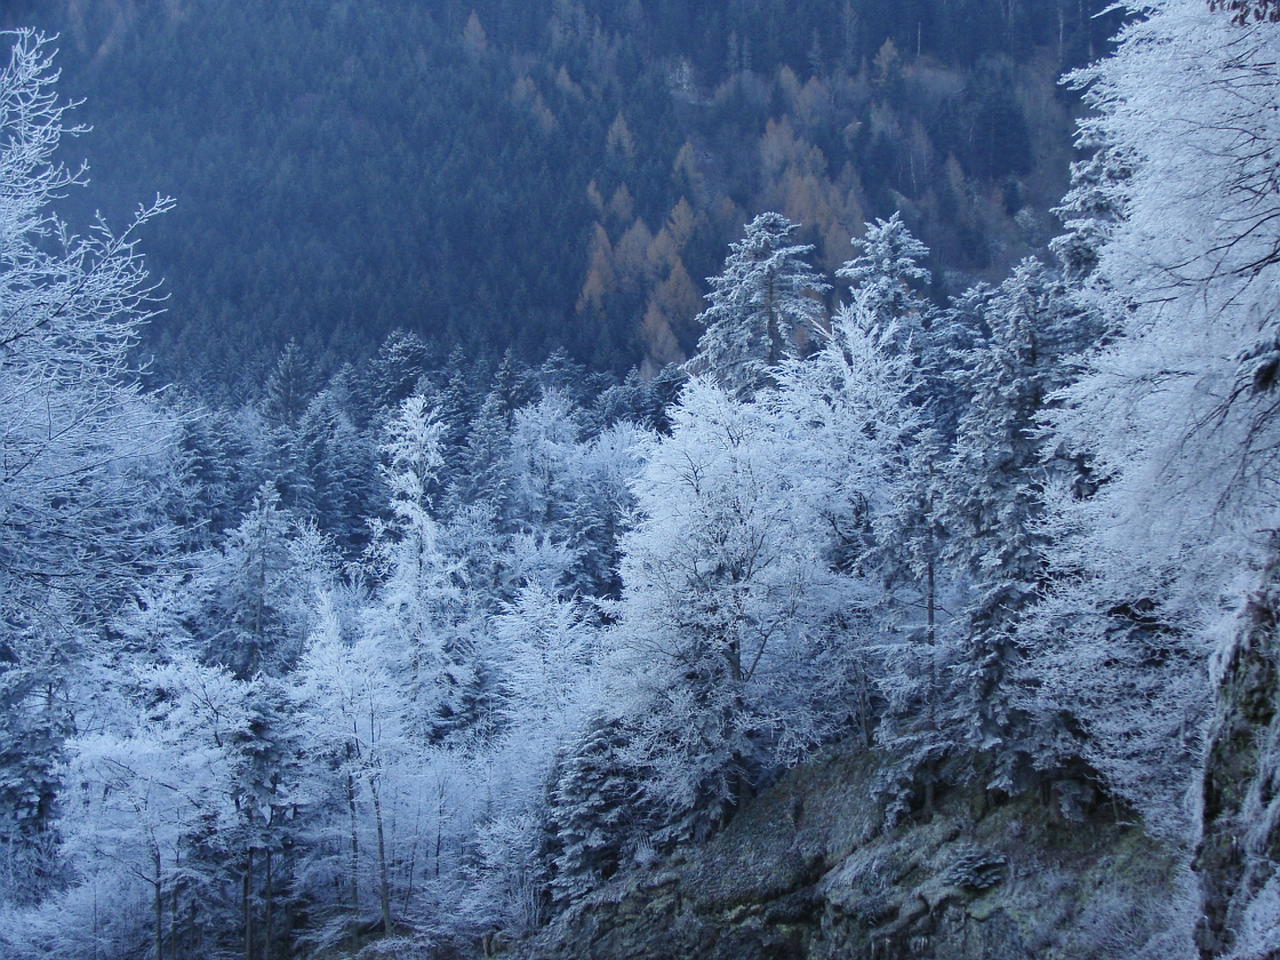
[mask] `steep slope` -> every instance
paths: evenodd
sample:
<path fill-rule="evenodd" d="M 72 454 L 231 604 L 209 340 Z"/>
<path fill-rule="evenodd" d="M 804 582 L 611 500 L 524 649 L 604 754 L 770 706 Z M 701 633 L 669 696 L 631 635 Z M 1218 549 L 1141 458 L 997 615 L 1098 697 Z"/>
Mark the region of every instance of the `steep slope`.
<path fill-rule="evenodd" d="M 515 954 L 535 960 L 650 960 L 693 956 L 709 960 L 852 960 L 1089 960 L 1189 958 L 1196 893 L 1182 853 L 1101 808 L 1088 823 L 1066 823 L 1033 797 L 988 807 L 978 791 L 956 791 L 944 797 L 931 818 L 882 831 L 880 807 L 872 796 L 876 757 L 837 751 L 794 770 L 744 807 L 720 837 L 613 882 L 557 922 L 536 943 L 521 945 Z"/>
<path fill-rule="evenodd" d="M 1280 956 L 1280 709 L 1280 557 L 1265 574 L 1260 590 L 1248 601 L 1236 641 L 1222 656 L 1217 712 L 1211 733 L 1203 796 L 1204 835 L 1195 862 L 1205 893 L 1204 915 L 1196 934 L 1203 958 L 1228 957 L 1238 960 L 1258 960 Z"/>
<path fill-rule="evenodd" d="M 777 209 L 804 225 L 828 271 L 850 255 L 849 239 L 867 219 L 900 210 L 933 250 L 939 274 L 995 276 L 1053 235 L 1048 211 L 1064 189 L 1075 95 L 1055 83 L 1062 70 L 1102 52 L 1115 18 L 1091 19 L 1093 2 L 1015 4 L 986 0 L 933 3 L 737 0 L 690 4 L 499 0 L 325 2 L 15 0 L 0 12 L 0 26 L 27 23 L 61 35 L 65 90 L 87 100 L 77 116 L 96 127 L 80 148 L 94 158 L 94 188 L 77 203 L 118 215 L 157 190 L 175 195 L 180 206 L 147 234 L 147 251 L 156 274 L 170 278 L 171 310 L 150 337 L 166 374 L 250 384 L 289 337 L 332 365 L 369 350 L 397 325 L 475 350 L 509 345 L 529 359 L 561 346 L 598 369 L 681 359 L 695 341 L 704 278 L 716 271 L 725 247 L 760 210 Z"/>

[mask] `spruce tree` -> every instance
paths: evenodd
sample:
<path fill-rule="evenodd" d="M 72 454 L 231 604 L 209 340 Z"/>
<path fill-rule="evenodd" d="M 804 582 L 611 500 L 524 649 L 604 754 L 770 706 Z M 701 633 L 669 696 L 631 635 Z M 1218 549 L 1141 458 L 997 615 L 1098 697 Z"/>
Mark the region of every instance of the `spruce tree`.
<path fill-rule="evenodd" d="M 263 402 L 263 414 L 272 426 L 294 426 L 305 410 L 313 390 L 309 370 L 309 363 L 296 341 L 291 339 L 280 353 L 275 366 L 266 383 Z"/>
<path fill-rule="evenodd" d="M 848 281 L 863 307 L 875 314 L 882 325 L 896 324 L 899 342 L 920 337 L 928 320 L 929 304 L 919 291 L 931 283 L 931 273 L 922 264 L 929 254 L 928 248 L 911 233 L 896 211 L 890 219 L 866 223 L 864 236 L 851 240 L 858 254 L 836 271 L 837 278 Z"/>
<path fill-rule="evenodd" d="M 642 797 L 633 771 L 624 758 L 630 735 L 625 720 L 601 716 L 590 720 L 554 770 L 547 800 L 552 907 L 558 912 L 572 905 L 612 876 L 624 864 L 626 848 L 652 826 L 643 815 Z"/>
<path fill-rule="evenodd" d="M 741 397 L 750 397 L 770 380 L 769 369 L 785 358 L 799 356 L 798 335 L 808 335 L 820 327 L 826 311 L 818 297 L 830 288 L 805 259 L 813 253 L 813 245 L 792 243 L 792 236 L 799 227 L 779 213 L 762 213 L 747 225 L 743 239 L 732 243 L 721 274 L 708 278 L 713 288 L 705 297 L 711 305 L 696 318 L 706 328 L 687 367 L 691 373 L 706 375 Z"/>
<path fill-rule="evenodd" d="M 1023 787 L 1032 755 L 1027 719 L 1018 706 L 1018 692 L 1012 688 L 1022 654 L 1020 619 L 1047 583 L 1046 536 L 1038 525 L 1045 513 L 1045 488 L 1049 476 L 1040 421 L 1054 391 L 1064 385 L 1064 357 L 1073 339 L 1060 283 L 1041 263 L 1031 259 L 1023 261 L 992 297 L 985 315 L 990 336 L 966 354 L 965 377 L 973 398 L 961 419 L 943 493 L 942 514 L 951 532 L 947 553 L 970 584 L 970 600 L 964 612 L 966 634 L 955 701 L 962 745 L 988 754 L 996 763 L 988 786 L 1008 792 Z"/>

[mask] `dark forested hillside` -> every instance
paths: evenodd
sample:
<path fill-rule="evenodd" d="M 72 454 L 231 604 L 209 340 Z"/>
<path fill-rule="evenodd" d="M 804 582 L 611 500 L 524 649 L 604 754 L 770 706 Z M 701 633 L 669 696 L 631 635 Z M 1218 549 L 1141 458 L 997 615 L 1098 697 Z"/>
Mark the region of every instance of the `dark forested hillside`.
<path fill-rule="evenodd" d="M 396 326 L 473 351 L 501 344 L 532 360 L 560 346 L 597 370 L 682 359 L 697 340 L 692 320 L 726 244 L 756 212 L 775 208 L 801 224 L 829 270 L 844 260 L 863 221 L 899 210 L 931 248 L 940 288 L 955 293 L 976 275 L 994 276 L 1053 235 L 1047 210 L 1065 188 L 1073 95 L 1056 87 L 1061 71 L 1098 53 L 1115 20 L 1094 18 L 1093 0 L 956 0 L 952 2 L 713 0 L 701 3 L 592 0 L 390 0 L 374 4 L 329 0 L 21 0 L 4 5 L 0 20 L 59 33 L 64 80 L 87 99 L 77 116 L 97 129 L 76 148 L 93 157 L 93 188 L 72 199 L 71 220 L 97 206 L 118 214 L 159 189 L 179 204 L 147 237 L 153 271 L 169 278 L 169 317 L 146 337 L 163 373 L 234 386 L 257 382 L 290 337 L 322 365 L 370 352 Z"/>

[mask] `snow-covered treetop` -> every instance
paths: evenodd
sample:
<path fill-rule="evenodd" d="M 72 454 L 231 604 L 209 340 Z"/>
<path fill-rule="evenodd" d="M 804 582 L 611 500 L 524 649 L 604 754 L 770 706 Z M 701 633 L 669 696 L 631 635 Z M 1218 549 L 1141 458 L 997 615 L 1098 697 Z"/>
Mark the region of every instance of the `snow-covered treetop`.
<path fill-rule="evenodd" d="M 705 374 L 739 395 L 748 396 L 769 380 L 767 370 L 784 358 L 798 356 L 797 333 L 818 330 L 826 312 L 817 297 L 831 288 L 806 261 L 814 247 L 790 242 L 798 226 L 777 212 L 762 213 L 747 225 L 743 239 L 732 243 L 722 273 L 708 279 L 713 289 L 705 296 L 711 305 L 697 317 L 706 329 L 688 366 L 690 372 Z"/>

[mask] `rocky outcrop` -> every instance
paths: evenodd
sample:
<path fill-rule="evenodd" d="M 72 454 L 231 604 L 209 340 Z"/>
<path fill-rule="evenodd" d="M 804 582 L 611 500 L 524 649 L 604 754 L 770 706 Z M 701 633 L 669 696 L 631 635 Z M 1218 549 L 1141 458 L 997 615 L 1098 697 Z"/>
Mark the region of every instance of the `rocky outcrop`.
<path fill-rule="evenodd" d="M 1237 960 L 1274 960 L 1280 956 L 1280 722 L 1277 717 L 1280 694 L 1280 629 L 1280 559 L 1267 571 L 1262 588 L 1247 603 L 1238 635 L 1221 659 L 1216 716 L 1211 729 L 1203 792 L 1203 837 L 1194 862 L 1204 890 L 1203 916 L 1196 931 L 1201 957 Z"/>
<path fill-rule="evenodd" d="M 982 791 L 955 791 L 941 798 L 932 818 L 883 831 L 880 805 L 870 796 L 876 763 L 874 755 L 833 752 L 794 771 L 745 806 L 723 832 L 707 844 L 679 852 L 660 864 L 631 872 L 588 898 L 518 952 L 532 960 L 766 960 L 1057 960 L 1188 957 L 1195 897 L 1183 854 L 1109 815 L 1088 824 L 1065 823 L 1035 797 L 989 806 Z"/>

